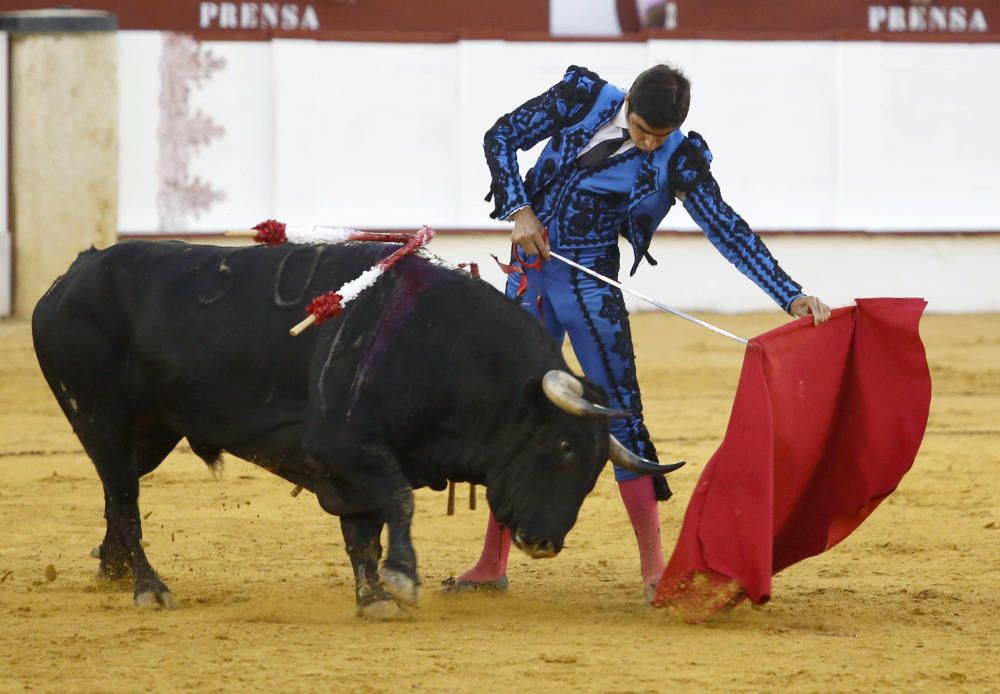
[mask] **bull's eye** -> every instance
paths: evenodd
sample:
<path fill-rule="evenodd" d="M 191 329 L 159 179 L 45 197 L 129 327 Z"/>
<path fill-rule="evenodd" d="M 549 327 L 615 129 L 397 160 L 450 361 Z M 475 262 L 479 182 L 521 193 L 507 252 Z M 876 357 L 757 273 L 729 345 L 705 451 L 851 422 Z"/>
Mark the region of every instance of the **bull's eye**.
<path fill-rule="evenodd" d="M 574 451 L 570 442 L 565 440 L 560 443 L 561 450 L 565 454 L 570 454 Z"/>

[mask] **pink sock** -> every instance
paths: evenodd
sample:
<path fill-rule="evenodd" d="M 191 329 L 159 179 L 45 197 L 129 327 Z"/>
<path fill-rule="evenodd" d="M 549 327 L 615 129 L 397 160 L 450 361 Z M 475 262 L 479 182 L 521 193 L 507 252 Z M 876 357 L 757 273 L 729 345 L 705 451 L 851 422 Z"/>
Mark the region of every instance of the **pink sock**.
<path fill-rule="evenodd" d="M 620 493 L 635 533 L 639 550 L 642 576 L 645 586 L 658 582 L 665 568 L 661 544 L 659 517 L 651 476 L 645 476 L 619 483 Z"/>
<path fill-rule="evenodd" d="M 511 543 L 511 535 L 509 530 L 498 523 L 491 512 L 489 517 L 482 554 L 474 567 L 460 576 L 458 580 L 481 582 L 496 580 L 505 575 Z"/>

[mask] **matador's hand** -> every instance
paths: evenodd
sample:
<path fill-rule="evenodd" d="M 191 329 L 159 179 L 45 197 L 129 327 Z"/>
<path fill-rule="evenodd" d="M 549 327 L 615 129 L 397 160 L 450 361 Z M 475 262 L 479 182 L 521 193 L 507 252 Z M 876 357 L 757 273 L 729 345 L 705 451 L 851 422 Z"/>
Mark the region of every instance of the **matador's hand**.
<path fill-rule="evenodd" d="M 521 248 L 529 255 L 542 255 L 546 260 L 550 260 L 548 241 L 545 234 L 545 228 L 530 207 L 524 207 L 514 213 L 511 217 L 514 221 L 514 227 L 511 236 L 511 241 Z"/>
<path fill-rule="evenodd" d="M 790 306 L 790 313 L 797 318 L 806 317 L 804 316 L 813 315 L 814 327 L 830 319 L 831 308 L 814 296 L 803 295 L 795 299 Z"/>

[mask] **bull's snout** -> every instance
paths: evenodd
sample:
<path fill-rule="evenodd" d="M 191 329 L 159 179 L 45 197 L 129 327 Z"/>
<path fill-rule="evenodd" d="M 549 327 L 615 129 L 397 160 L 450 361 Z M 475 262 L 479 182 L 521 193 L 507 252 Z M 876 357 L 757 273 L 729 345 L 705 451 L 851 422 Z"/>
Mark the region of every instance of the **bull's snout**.
<path fill-rule="evenodd" d="M 560 549 L 556 544 L 545 538 L 531 537 L 533 538 L 524 538 L 523 533 L 519 531 L 514 534 L 512 539 L 516 546 L 533 558 L 548 558 L 556 556 Z"/>

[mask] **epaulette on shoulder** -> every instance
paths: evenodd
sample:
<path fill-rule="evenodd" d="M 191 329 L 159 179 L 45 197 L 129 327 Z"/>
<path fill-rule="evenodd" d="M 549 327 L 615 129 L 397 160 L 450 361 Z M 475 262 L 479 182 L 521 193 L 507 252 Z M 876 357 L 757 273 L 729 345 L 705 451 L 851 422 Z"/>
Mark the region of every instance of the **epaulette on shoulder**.
<path fill-rule="evenodd" d="M 568 116 L 567 124 L 575 121 L 582 117 L 593 103 L 606 83 L 595 73 L 583 67 L 571 65 L 567 70 L 561 84 L 558 88 L 559 98 L 566 109 Z"/>
<path fill-rule="evenodd" d="M 574 79 L 584 78 L 592 82 L 598 82 L 602 79 L 594 72 L 585 67 L 575 65 L 571 65 L 566 69 L 565 78 Z"/>
<path fill-rule="evenodd" d="M 709 175 L 712 155 L 703 137 L 695 131 L 689 131 L 688 135 L 672 155 L 669 169 L 671 173 L 671 184 L 674 191 L 691 192 Z"/>
<path fill-rule="evenodd" d="M 687 137 L 687 141 L 694 150 L 704 158 L 708 164 L 712 162 L 712 154 L 704 137 L 699 133 L 695 131 L 689 131 Z"/>

